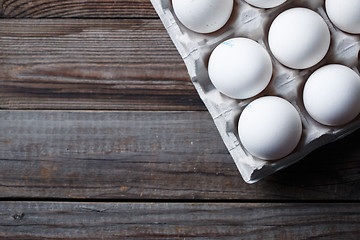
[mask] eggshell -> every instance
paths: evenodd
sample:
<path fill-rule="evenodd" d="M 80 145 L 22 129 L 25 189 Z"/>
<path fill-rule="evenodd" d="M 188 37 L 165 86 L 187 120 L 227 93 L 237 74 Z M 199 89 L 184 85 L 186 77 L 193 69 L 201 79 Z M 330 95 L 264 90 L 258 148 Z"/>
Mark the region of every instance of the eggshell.
<path fill-rule="evenodd" d="M 173 9 L 177 17 L 184 26 L 193 31 L 200 33 L 210 33 L 218 30 L 226 24 L 230 17 L 232 12 L 233 6 L 233 0 L 172 0 Z"/>
<path fill-rule="evenodd" d="M 245 38 L 234 38 L 223 42 L 216 47 L 212 53 L 209 60 L 208 69 L 210 79 L 213 84 L 219 91 L 228 96 L 237 99 L 243 99 L 252 97 L 264 90 L 270 81 L 272 74 L 272 64 L 270 56 L 262 46 L 253 40 Z"/>
<path fill-rule="evenodd" d="M 360 78 L 358 74 L 351 69 L 345 66 L 336 64 L 330 64 L 332 65 L 327 65 L 319 69 L 312 74 L 307 81 L 304 88 L 303 97 L 305 108 L 312 118 L 320 123 L 331 126 L 337 126 L 345 124 L 353 120 L 360 113 Z"/>
<path fill-rule="evenodd" d="M 256 99 L 245 108 L 240 116 L 238 128 L 240 140 L 247 151 L 254 156 L 266 160 L 273 160 L 283 158 L 292 152 L 297 145 L 301 137 L 302 131 L 302 125 L 300 117 L 296 109 L 287 101 L 279 97 L 269 96 Z"/>
<path fill-rule="evenodd" d="M 274 19 L 269 30 L 268 38 L 270 50 L 279 62 L 288 67 L 296 69 L 305 69 L 313 66 L 322 60 L 328 51 L 330 44 L 330 33 L 328 27 L 322 17 L 315 12 L 306 8 L 293 8 L 283 12 Z"/>
<path fill-rule="evenodd" d="M 337 27 L 346 32 L 356 34 L 360 34 L 360 0 L 326 0 L 325 4 L 327 13 L 330 19 Z"/>
<path fill-rule="evenodd" d="M 287 1 L 285 0 L 244 0 L 247 2 L 252 5 L 256 7 L 263 8 L 272 8 L 280 5 Z"/>

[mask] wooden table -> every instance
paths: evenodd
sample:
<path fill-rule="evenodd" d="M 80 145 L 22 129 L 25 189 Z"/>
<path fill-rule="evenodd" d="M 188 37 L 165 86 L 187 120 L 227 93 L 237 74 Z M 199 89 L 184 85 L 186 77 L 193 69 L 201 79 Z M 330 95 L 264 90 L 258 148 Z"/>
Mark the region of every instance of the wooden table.
<path fill-rule="evenodd" d="M 185 66 L 148 0 L 62 0 L 1 0 L 0 51 L 0 239 L 108 239 L 113 238 L 136 239 L 299 239 L 307 238 L 324 239 L 355 239 L 360 236 L 360 132 L 315 151 L 300 162 L 253 185 L 244 183 L 224 145 L 216 128 L 190 81 Z"/>

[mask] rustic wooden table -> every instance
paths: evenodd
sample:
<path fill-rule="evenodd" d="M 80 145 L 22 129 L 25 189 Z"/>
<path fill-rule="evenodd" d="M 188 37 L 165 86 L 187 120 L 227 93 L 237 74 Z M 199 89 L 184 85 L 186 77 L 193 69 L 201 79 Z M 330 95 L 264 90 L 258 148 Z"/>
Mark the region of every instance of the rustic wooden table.
<path fill-rule="evenodd" d="M 0 239 L 109 239 L 113 238 L 136 239 L 301 239 L 305 238 L 326 239 L 355 239 L 360 236 L 360 132 L 315 151 L 300 162 L 253 185 L 244 184 L 210 117 L 190 81 L 185 66 L 148 0 L 62 0 L 1 0 L 0 50 Z"/>

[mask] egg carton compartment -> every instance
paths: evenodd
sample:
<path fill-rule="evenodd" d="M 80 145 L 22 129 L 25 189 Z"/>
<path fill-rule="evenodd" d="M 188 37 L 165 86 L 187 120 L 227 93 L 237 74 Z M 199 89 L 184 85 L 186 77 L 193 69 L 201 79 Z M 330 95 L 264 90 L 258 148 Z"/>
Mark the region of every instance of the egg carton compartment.
<path fill-rule="evenodd" d="M 151 0 L 154 7 L 185 63 L 192 81 L 198 93 L 208 110 L 224 142 L 245 182 L 253 183 L 271 174 L 296 162 L 318 147 L 346 136 L 360 127 L 360 116 L 346 125 L 339 127 L 331 127 L 320 124 L 310 117 L 304 107 L 302 96 L 304 85 L 309 76 L 317 69 L 325 65 L 334 63 L 346 65 L 359 74 L 359 62 L 360 36 L 346 33 L 337 29 L 328 18 L 325 9 L 323 0 L 289 0 L 277 7 L 268 9 L 256 8 L 241 0 L 235 0 L 232 14 L 226 25 L 216 32 L 205 34 L 196 33 L 183 26 L 177 18 L 173 10 L 171 0 Z M 263 96 L 279 96 L 290 102 L 297 110 L 301 118 L 303 127 L 301 139 L 295 150 L 289 155 L 279 160 L 270 161 L 257 158 L 248 153 L 239 140 L 237 128 L 239 117 L 244 108 L 252 101 Z M 226 40 L 235 37 L 243 37 L 251 39 L 257 42 L 265 48 L 271 56 L 273 65 L 273 73 L 271 81 L 264 91 L 254 97 L 243 100 L 239 100 L 228 97 L 219 92 L 213 85 L 210 80 L 207 67 L 210 55 L 217 45 Z M 324 59 L 314 66 L 303 70 L 297 70 L 286 67 L 278 62 L 272 55 L 267 42 L 267 36 L 271 23 L 281 12 L 294 7 L 305 7 L 318 13 L 325 21 L 329 28 L 331 35 L 330 47 Z"/>

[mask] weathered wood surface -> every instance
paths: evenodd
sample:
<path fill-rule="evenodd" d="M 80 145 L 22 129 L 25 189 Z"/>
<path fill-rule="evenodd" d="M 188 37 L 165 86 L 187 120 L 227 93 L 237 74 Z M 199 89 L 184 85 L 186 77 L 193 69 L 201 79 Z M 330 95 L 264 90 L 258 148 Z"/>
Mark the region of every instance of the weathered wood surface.
<path fill-rule="evenodd" d="M 190 81 L 184 64 L 148 0 L 123 1 L 85 0 L 0 0 L 0 223 L 0 239 L 198 239 L 356 239 L 360 234 L 360 131 L 356 132 L 346 138 L 319 149 L 298 163 L 255 184 L 249 185 L 243 182 L 214 125 Z"/>
<path fill-rule="evenodd" d="M 118 111 L 8 111 L 2 110 L 0 116 L 0 198 L 58 198 L 67 199 L 76 198 L 99 199 L 151 199 L 244 200 L 275 201 L 292 200 L 360 200 L 360 163 L 359 132 L 319 150 L 295 165 L 253 185 L 245 184 L 241 178 L 217 131 L 208 112 L 146 112 L 138 111 L 132 112 Z"/>
<path fill-rule="evenodd" d="M 2 202 L 0 206 L 0 237 L 7 239 L 31 238 L 36 239 L 163 239 L 279 239 L 355 239 L 360 235 L 360 205 L 355 203 L 302 203 L 280 204 L 250 203 L 200 204 L 190 203 L 186 204 L 176 203 L 72 203 Z"/>
<path fill-rule="evenodd" d="M 206 110 L 190 80 L 185 66 L 175 47 L 158 19 L 110 20 L 49 19 L 45 20 L 24 20 L 2 19 L 0 23 L 0 109 L 71 109 L 144 110 Z"/>
<path fill-rule="evenodd" d="M 149 0 L 101 0 L 53 0 L 0 0 L 1 10 L 0 8 L 1 17 L 6 18 L 158 18 Z"/>

